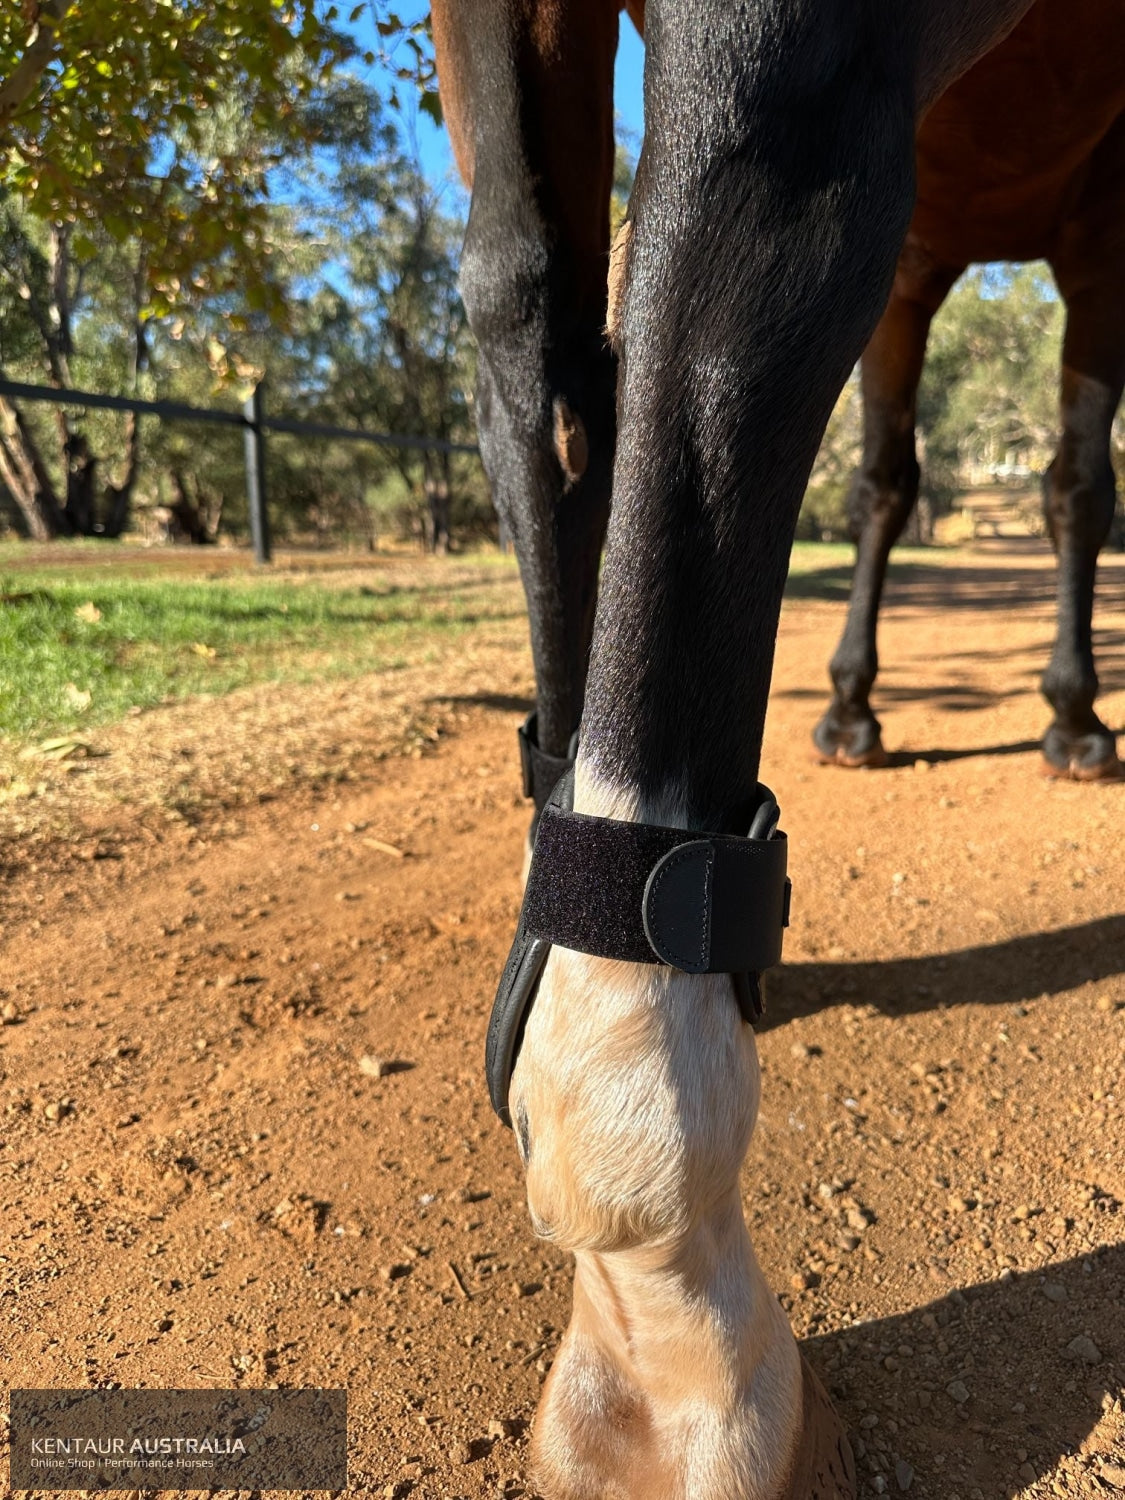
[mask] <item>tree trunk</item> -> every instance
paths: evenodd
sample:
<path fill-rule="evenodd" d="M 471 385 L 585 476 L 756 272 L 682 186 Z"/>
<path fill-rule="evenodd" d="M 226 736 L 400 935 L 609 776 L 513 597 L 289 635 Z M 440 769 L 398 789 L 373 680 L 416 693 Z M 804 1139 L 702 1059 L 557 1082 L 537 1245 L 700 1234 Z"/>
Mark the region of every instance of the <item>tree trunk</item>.
<path fill-rule="evenodd" d="M 96 501 L 97 458 L 91 454 L 87 440 L 81 433 L 71 433 L 67 439 L 65 449 L 67 476 L 65 514 L 68 528 L 72 534 L 79 536 L 92 536 L 97 534 Z"/>
<path fill-rule="evenodd" d="M 69 529 L 52 482 L 32 433 L 21 411 L 13 404 L 0 397 L 0 480 L 6 487 L 24 519 L 28 534 L 33 540 L 46 541 L 68 533 Z"/>
<path fill-rule="evenodd" d="M 102 533 L 106 538 L 119 538 L 128 525 L 131 515 L 131 504 L 140 466 L 139 417 L 131 411 L 126 418 L 126 471 L 120 485 L 108 484 L 104 492 L 104 521 Z"/>
<path fill-rule="evenodd" d="M 451 501 L 448 453 L 427 451 L 424 460 L 424 493 L 427 501 L 428 523 L 427 527 L 429 550 L 436 555 L 447 555 L 450 544 Z"/>
<path fill-rule="evenodd" d="M 212 523 L 211 518 L 205 515 L 198 501 L 191 497 L 184 475 L 178 470 L 173 470 L 171 476 L 176 498 L 170 509 L 169 532 L 173 541 L 185 540 L 193 545 L 205 545 L 214 543 L 217 522 Z"/>

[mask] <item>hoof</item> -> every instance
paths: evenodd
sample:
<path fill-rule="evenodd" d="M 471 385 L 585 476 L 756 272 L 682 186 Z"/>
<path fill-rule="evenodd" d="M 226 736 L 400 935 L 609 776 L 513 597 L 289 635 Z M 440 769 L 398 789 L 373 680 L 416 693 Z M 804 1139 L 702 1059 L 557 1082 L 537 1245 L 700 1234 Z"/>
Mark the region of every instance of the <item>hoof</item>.
<path fill-rule="evenodd" d="M 816 726 L 812 735 L 815 758 L 821 765 L 835 765 L 851 769 L 860 768 L 875 768 L 887 766 L 889 758 L 882 744 L 881 727 L 877 719 L 866 709 L 841 709 L 834 703 Z"/>
<path fill-rule="evenodd" d="M 823 750 L 814 740 L 814 759 L 819 765 L 844 767 L 849 769 L 866 768 L 883 768 L 889 763 L 889 757 L 883 746 L 881 738 L 877 738 L 874 744 L 864 751 L 855 754 L 849 753 L 845 746 L 840 745 L 830 752 Z"/>
<path fill-rule="evenodd" d="M 1055 723 L 1048 728 L 1043 740 L 1044 772 L 1049 778 L 1086 782 L 1119 781 L 1125 773 L 1125 769 L 1117 755 L 1114 734 L 1095 716 L 1091 716 L 1092 722 L 1085 729 L 1077 730 Z"/>
<path fill-rule="evenodd" d="M 802 1356 L 801 1362 L 803 1387 L 802 1437 L 795 1465 L 788 1483 L 778 1500 L 855 1500 L 857 1487 L 854 1458 L 842 1424 L 817 1377 Z"/>
<path fill-rule="evenodd" d="M 1098 782 L 1117 781 L 1125 779 L 1125 766 L 1114 752 L 1103 760 L 1092 765 L 1083 764 L 1079 759 L 1074 758 L 1065 766 L 1060 767 L 1045 756 L 1043 762 L 1043 773 L 1048 779 L 1067 780 L 1079 782 Z"/>

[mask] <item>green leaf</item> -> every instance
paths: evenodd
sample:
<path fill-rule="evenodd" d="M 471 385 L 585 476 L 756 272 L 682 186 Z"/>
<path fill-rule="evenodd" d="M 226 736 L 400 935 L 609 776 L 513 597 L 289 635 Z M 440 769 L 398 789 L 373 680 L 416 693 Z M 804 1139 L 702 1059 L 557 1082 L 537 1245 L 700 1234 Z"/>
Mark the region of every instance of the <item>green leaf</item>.
<path fill-rule="evenodd" d="M 439 94 L 436 90 L 424 90 L 419 99 L 419 109 L 429 117 L 439 129 L 444 123 L 443 111 Z"/>

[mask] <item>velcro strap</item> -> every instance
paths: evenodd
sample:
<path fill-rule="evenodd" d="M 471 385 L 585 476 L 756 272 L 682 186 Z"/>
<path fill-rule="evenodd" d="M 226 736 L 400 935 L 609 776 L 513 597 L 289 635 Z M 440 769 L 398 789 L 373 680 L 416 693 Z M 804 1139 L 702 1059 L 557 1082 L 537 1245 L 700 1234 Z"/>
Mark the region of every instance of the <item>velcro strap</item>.
<path fill-rule="evenodd" d="M 538 737 L 537 712 L 533 711 L 518 729 L 518 735 L 524 797 L 533 798 L 537 811 L 541 811 L 560 779 L 573 766 L 577 745 L 577 733 L 572 735 L 567 758 L 550 755 L 539 748 Z"/>
<path fill-rule="evenodd" d="M 548 804 L 541 814 L 522 915 L 526 934 L 581 952 L 631 962 L 665 963 L 687 972 L 761 972 L 780 960 L 783 927 L 788 924 L 787 840 L 779 830 L 769 839 L 694 834 L 680 830 L 582 815 Z"/>

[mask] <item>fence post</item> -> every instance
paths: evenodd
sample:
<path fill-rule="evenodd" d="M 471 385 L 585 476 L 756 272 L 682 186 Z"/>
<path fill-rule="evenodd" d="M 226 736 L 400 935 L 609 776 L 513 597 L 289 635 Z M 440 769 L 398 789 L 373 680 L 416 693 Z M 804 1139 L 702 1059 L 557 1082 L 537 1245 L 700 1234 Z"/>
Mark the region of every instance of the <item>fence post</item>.
<path fill-rule="evenodd" d="M 249 519 L 256 563 L 267 564 L 271 561 L 271 543 L 268 517 L 266 480 L 263 381 L 257 385 L 244 404 L 243 413 L 246 424 L 244 428 L 244 449 Z"/>

